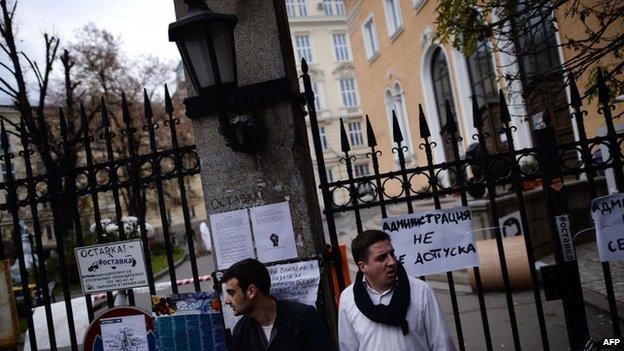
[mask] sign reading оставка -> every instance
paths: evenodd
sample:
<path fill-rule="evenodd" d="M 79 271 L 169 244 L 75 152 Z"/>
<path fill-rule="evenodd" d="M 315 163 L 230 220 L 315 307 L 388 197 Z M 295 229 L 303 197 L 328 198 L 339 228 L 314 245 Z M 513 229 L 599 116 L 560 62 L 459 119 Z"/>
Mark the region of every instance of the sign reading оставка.
<path fill-rule="evenodd" d="M 130 240 L 75 248 L 75 253 L 80 275 L 83 293 L 88 294 L 92 293 L 127 289 L 137 287 L 146 286 L 148 282 L 141 239 Z"/>
<path fill-rule="evenodd" d="M 421 211 L 401 216 L 385 218 L 382 222 L 382 229 L 390 235 L 397 259 L 403 263 L 406 270 L 412 276 L 435 274 L 480 265 L 472 231 L 471 211 L 469 207 L 456 207 L 447 209 Z"/>

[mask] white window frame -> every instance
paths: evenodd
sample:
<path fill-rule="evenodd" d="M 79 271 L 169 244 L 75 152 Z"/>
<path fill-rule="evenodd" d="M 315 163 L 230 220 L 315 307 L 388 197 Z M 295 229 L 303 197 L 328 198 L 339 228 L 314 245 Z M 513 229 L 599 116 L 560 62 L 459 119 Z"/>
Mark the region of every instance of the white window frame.
<path fill-rule="evenodd" d="M 326 177 L 328 182 L 330 182 L 330 183 L 335 181 L 333 173 L 333 170 L 331 168 L 327 168 L 326 171 Z"/>
<path fill-rule="evenodd" d="M 307 9 L 307 5 L 306 0 L 297 0 L 297 5 L 298 13 L 300 17 L 306 17 L 308 14 Z"/>
<path fill-rule="evenodd" d="M 294 37 L 295 48 L 297 56 L 297 62 L 301 62 L 302 57 L 305 57 L 308 63 L 314 62 L 314 58 L 312 50 L 311 37 L 309 34 L 296 34 Z M 309 57 L 302 56 L 307 53 Z M 303 38 L 305 38 L 305 43 L 303 43 Z M 302 45 L 307 43 L 307 46 Z"/>
<path fill-rule="evenodd" d="M 400 6 L 400 0 L 383 0 L 386 19 L 387 28 L 389 37 L 392 38 L 396 36 L 400 33 L 403 28 L 403 21 Z"/>
<path fill-rule="evenodd" d="M 408 151 L 406 154 L 406 158 L 414 157 L 415 153 L 412 141 L 408 115 L 406 108 L 405 97 L 401 84 L 397 80 L 391 87 L 387 89 L 384 95 L 384 99 L 386 104 L 387 119 L 390 132 L 393 128 L 392 111 L 394 108 L 404 141 L 403 144 L 408 147 Z M 395 145 L 391 136 L 391 145 Z M 399 158 L 397 154 L 394 154 L 395 158 Z"/>
<path fill-rule="evenodd" d="M 297 9 L 295 2 L 295 0 L 285 0 L 285 3 L 288 17 L 297 17 L 297 13 L 296 9 Z"/>
<path fill-rule="evenodd" d="M 354 77 L 346 77 L 344 78 L 339 78 L 338 83 L 341 96 L 341 106 L 349 108 L 354 108 L 359 106 L 359 101 L 357 91 L 357 87 L 356 82 Z M 352 84 L 348 84 L 349 81 Z M 349 87 L 346 85 L 352 85 Z"/>
<path fill-rule="evenodd" d="M 342 0 L 323 0 L 323 6 L 324 14 L 327 16 L 343 16 L 345 12 L 344 5 L 344 1 Z"/>
<path fill-rule="evenodd" d="M 323 91 L 323 82 L 321 81 L 316 81 L 311 83 L 311 85 L 314 95 L 315 99 L 314 101 L 316 110 L 319 111 L 323 108 L 324 104 Z"/>
<path fill-rule="evenodd" d="M 319 135 L 321 143 L 322 149 L 323 150 L 328 150 L 329 148 L 329 140 L 327 134 L 327 130 L 326 132 L 325 126 L 319 126 Z"/>
<path fill-rule="evenodd" d="M 350 61 L 350 55 L 348 42 L 346 33 L 332 33 L 332 40 L 334 52 L 335 61 L 340 62 Z"/>
<path fill-rule="evenodd" d="M 369 61 L 371 61 L 379 55 L 380 50 L 379 43 L 375 21 L 372 13 L 367 19 L 362 26 L 363 39 L 364 41 L 366 54 Z"/>
<path fill-rule="evenodd" d="M 356 147 L 363 146 L 364 144 L 364 137 L 362 129 L 362 126 L 360 121 L 352 121 L 347 123 L 348 129 L 349 140 L 352 147 Z"/>

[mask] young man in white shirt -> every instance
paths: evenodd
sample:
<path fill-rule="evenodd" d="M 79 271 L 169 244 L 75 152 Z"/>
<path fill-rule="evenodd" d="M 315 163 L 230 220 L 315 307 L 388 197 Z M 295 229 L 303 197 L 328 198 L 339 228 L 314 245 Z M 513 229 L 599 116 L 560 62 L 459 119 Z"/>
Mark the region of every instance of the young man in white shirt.
<path fill-rule="evenodd" d="M 393 350 L 398 351 L 419 350 L 456 350 L 442 312 L 429 285 L 418 279 L 407 276 L 405 269 L 395 258 L 390 236 L 386 232 L 375 230 L 367 230 L 360 234 L 353 240 L 351 249 L 355 261 L 359 269 L 354 283 L 342 291 L 339 307 L 339 320 L 338 327 L 340 351 L 361 350 Z"/>

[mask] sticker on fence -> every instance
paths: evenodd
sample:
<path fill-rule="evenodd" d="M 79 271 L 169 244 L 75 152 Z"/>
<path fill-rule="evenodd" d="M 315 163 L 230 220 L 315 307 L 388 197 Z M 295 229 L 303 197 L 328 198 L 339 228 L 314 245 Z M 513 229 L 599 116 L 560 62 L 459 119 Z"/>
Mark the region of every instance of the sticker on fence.
<path fill-rule="evenodd" d="M 519 211 L 515 211 L 505 216 L 499 218 L 499 225 L 501 228 L 501 233 L 503 237 L 508 237 L 520 235 L 523 235 L 522 230 L 522 225 L 521 216 Z"/>
<path fill-rule="evenodd" d="M 401 216 L 385 218 L 382 222 L 382 227 L 384 231 L 390 234 L 397 259 L 403 262 L 408 274 L 415 276 L 441 273 L 480 265 L 472 231 L 472 223 L 470 207 L 456 207 L 448 209 L 421 211 Z"/>
<path fill-rule="evenodd" d="M 624 260 L 624 193 L 619 193 L 594 199 L 591 204 L 591 214 L 595 224 L 596 232 L 596 241 L 601 262 Z"/>
<path fill-rule="evenodd" d="M 562 250 L 563 258 L 565 262 L 568 262 L 576 260 L 576 257 L 573 242 L 573 236 L 571 230 L 570 224 L 570 220 L 568 215 L 560 215 L 555 217 L 555 220 Z"/>
<path fill-rule="evenodd" d="M 75 254 L 80 275 L 83 293 L 88 294 L 107 291 L 119 290 L 145 286 L 148 284 L 148 280 L 143 252 L 142 243 L 140 239 L 117 242 L 75 248 Z"/>

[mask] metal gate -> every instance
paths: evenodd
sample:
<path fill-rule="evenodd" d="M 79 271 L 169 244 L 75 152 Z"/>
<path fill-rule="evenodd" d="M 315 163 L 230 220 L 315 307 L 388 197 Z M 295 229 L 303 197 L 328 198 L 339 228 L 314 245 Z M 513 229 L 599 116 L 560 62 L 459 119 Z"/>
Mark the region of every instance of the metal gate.
<path fill-rule="evenodd" d="M 449 135 L 446 141 L 452 149 L 454 161 L 434 164 L 432 149 L 444 145 L 437 145 L 432 139 L 423 110 L 419 107 L 419 121 L 421 142 L 418 147 L 426 154 L 426 165 L 408 168 L 406 162 L 407 147 L 397 117 L 393 115 L 393 152 L 398 162 L 399 170 L 381 173 L 378 165 L 383 153 L 378 148 L 374 131 L 366 115 L 367 140 L 369 152 L 364 156 L 372 161 L 373 174 L 354 178 L 353 165 L 358 158 L 352 154 L 347 134 L 341 120 L 341 162 L 346 169 L 347 179 L 328 182 L 313 94 L 307 63 L 302 59 L 303 82 L 324 206 L 324 213 L 333 251 L 332 260 L 336 267 L 341 267 L 335 216 L 339 214 L 353 215 L 358 234 L 363 231 L 361 211 L 372 208 L 380 211 L 382 218 L 388 217 L 387 206 L 403 204 L 408 214 L 414 212 L 414 201 L 432 198 L 436 209 L 442 208 L 440 198 L 459 192 L 462 206 L 469 206 L 467 194 L 487 194 L 492 222 L 497 224 L 500 214 L 497 205 L 497 190 L 502 185 L 511 185 L 518 204 L 533 286 L 533 294 L 543 349 L 550 349 L 542 300 L 542 293 L 538 279 L 522 184 L 526 180 L 542 179 L 556 264 L 550 267 L 551 275 L 543 278 L 545 285 L 554 285 L 556 291 L 545 291 L 547 297 L 553 294 L 562 299 L 570 345 L 573 350 L 583 349 L 589 338 L 577 263 L 565 264 L 555 225 L 555 217 L 566 213 L 565 180 L 584 178 L 589 191 L 587 216 L 589 216 L 589 202 L 597 196 L 596 176 L 609 168 L 614 173 L 618 191 L 624 190 L 621 146 L 624 134 L 616 132 L 613 124 L 612 107 L 608 91 L 601 74 L 598 83 L 600 108 L 598 112 L 602 117 L 607 128 L 607 136 L 587 139 L 584 123 L 587 113 L 582 108 L 582 100 L 573 80 L 570 78 L 573 116 L 579 129 L 579 141 L 558 145 L 548 112 L 544 110 L 543 127 L 535 131 L 536 147 L 517 150 L 514 145 L 515 127 L 511 125 L 511 119 L 503 93 L 500 91 L 500 119 L 502 126 L 500 133 L 506 137 L 507 151 L 493 154 L 486 146 L 486 138 L 497 137 L 484 132 L 484 123 L 479 109 L 473 100 L 473 125 L 479 132 L 472 137 L 478 144 L 479 152 L 471 157 L 461 158 L 458 145 L 462 140 L 447 100 L 447 130 Z M 495 227 L 495 236 L 514 346 L 517 351 L 521 348 L 516 314 L 500 227 Z M 488 351 L 493 349 L 490 325 L 482 285 L 479 267 L 473 267 L 484 338 Z M 608 298 L 614 337 L 621 338 L 621 333 L 609 263 L 604 261 L 602 267 Z M 457 335 L 460 349 L 465 350 L 461 319 L 452 272 L 446 272 Z M 415 177 L 427 177 L 426 188 L 415 189 L 414 182 Z M 336 269 L 339 290 L 345 289 L 345 280 L 341 269 Z M 608 156 L 601 159 L 593 157 L 599 147 L 608 149 Z M 333 196 L 341 191 L 347 194 L 347 200 L 337 204 Z M 397 193 L 391 194 L 386 190 L 391 181 L 399 184 Z M 531 158 L 540 166 L 528 170 L 522 165 Z M 579 161 L 572 165 L 567 161 L 571 153 Z"/>
<path fill-rule="evenodd" d="M 42 148 L 59 148 L 63 155 L 78 155 L 75 163 L 59 157 L 52 169 L 43 169 L 28 134 L 28 128 L 23 121 L 18 121 L 9 129 L 2 123 L 1 131 L 2 163 L 4 174 L 0 189 L 5 195 L 0 210 L 11 219 L 7 226 L 12 232 L 12 257 L 6 257 L 4 243 L 0 239 L 0 259 L 15 258 L 19 264 L 23 302 L 19 315 L 27 322 L 31 350 L 37 350 L 37 336 L 31 311 L 37 306 L 44 306 L 51 350 L 57 346 L 51 303 L 55 296 L 49 290 L 50 276 L 59 272 L 67 318 L 66 323 L 72 350 L 79 350 L 72 308 L 72 283 L 68 276 L 68 266 L 72 263 L 65 253 L 73 251 L 73 247 L 64 247 L 69 242 L 78 247 L 85 244 L 88 223 L 94 223 L 97 235 L 95 243 L 105 242 L 102 220 L 103 214 L 110 214 L 119 229 L 118 235 L 121 240 L 126 238 L 121 217 L 131 215 L 137 217 L 147 268 L 150 294 L 155 294 L 154 279 L 151 264 L 145 216 L 147 197 L 156 202 L 161 223 L 172 292 L 177 294 L 176 273 L 167 211 L 171 208 L 171 197 L 164 196 L 167 190 L 174 192 L 181 209 L 195 292 L 200 289 L 194 242 L 185 178 L 201 173 L 195 145 L 180 145 L 177 127 L 181 122 L 174 114 L 172 101 L 165 85 L 164 115 L 155 117 L 148 96 L 144 96 L 144 119 L 133 118 L 129 104 L 123 94 L 121 98 L 121 119 L 116 119 L 118 125 L 111 124 L 116 111 L 108 109 L 103 98 L 96 115 L 102 119 L 93 121 L 97 128 L 90 126 L 86 111 L 81 107 L 79 123 L 81 128 L 72 141 L 68 132 L 68 122 L 60 110 L 58 123 L 44 122 L 40 124 L 44 136 Z M 55 242 L 53 249 L 58 256 L 58 267 L 50 270 L 43 242 L 46 218 L 52 222 Z M 34 266 L 29 272 L 23 250 L 22 231 L 25 226 L 34 232 Z M 86 294 L 85 299 L 89 321 L 93 320 L 94 310 L 92 296 Z M 47 135 L 60 135 L 62 141 L 58 146 L 48 142 Z M 113 306 L 113 294 L 108 292 L 106 297 L 109 308 Z M 113 149 L 113 142 L 122 143 L 123 153 Z M 127 294 L 130 305 L 134 305 L 133 291 L 128 289 Z M 9 134 L 21 135 L 20 140 L 12 136 L 14 143 L 9 143 Z M 86 200 L 87 208 L 79 207 L 81 200 Z M 69 223 L 60 223 L 63 216 L 69 219 Z M 34 289 L 29 284 L 29 279 L 34 282 Z M 124 193 L 127 201 L 123 202 Z"/>

